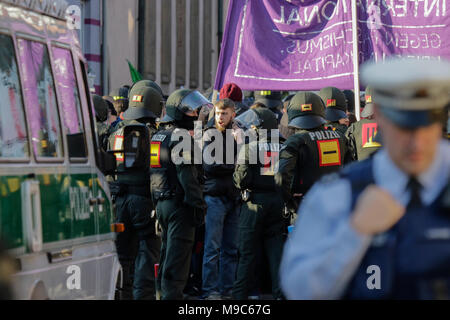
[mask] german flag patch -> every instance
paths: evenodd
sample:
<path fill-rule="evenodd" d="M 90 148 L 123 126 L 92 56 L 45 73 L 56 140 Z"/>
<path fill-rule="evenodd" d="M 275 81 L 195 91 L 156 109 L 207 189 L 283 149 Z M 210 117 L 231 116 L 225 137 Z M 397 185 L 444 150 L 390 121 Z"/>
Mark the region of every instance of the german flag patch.
<path fill-rule="evenodd" d="M 372 99 L 371 95 L 369 95 L 365 97 L 366 101 L 366 103 L 372 103 Z"/>
<path fill-rule="evenodd" d="M 302 112 L 307 111 L 312 111 L 312 104 L 302 104 L 301 106 L 301 110 Z"/>
<path fill-rule="evenodd" d="M 317 141 L 317 143 L 319 154 L 319 167 L 330 166 L 337 166 L 341 165 L 341 156 L 340 147 L 338 139 L 333 139 L 331 140 Z"/>
<path fill-rule="evenodd" d="M 132 101 L 135 102 L 142 102 L 143 100 L 143 96 L 141 95 L 133 95 Z"/>
<path fill-rule="evenodd" d="M 327 103 L 326 106 L 329 107 L 335 107 L 336 105 L 336 99 L 327 99 Z"/>

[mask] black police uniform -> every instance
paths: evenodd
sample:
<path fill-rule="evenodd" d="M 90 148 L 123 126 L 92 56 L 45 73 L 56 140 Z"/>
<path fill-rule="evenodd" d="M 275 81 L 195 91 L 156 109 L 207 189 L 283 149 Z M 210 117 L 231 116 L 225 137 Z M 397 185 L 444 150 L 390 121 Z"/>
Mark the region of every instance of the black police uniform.
<path fill-rule="evenodd" d="M 258 252 L 263 248 L 268 259 L 272 284 L 272 294 L 275 299 L 283 298 L 278 282 L 278 272 L 285 238 L 284 223 L 282 216 L 283 204 L 282 200 L 276 193 L 274 178 L 276 156 L 280 149 L 280 137 L 275 138 L 268 133 L 267 137 L 259 137 L 259 143 L 254 141 L 243 146 L 241 150 L 240 159 L 245 161 L 238 161 L 233 177 L 234 184 L 244 194 L 239 221 L 239 253 L 236 280 L 232 292 L 233 299 L 247 299 L 256 281 L 255 276 L 257 268 L 256 264 Z M 259 112 L 272 119 L 265 122 L 273 122 L 272 129 L 277 127 L 276 119 L 268 109 L 262 108 L 255 108 L 246 112 Z M 255 152 L 258 160 L 256 164 L 249 163 L 251 152 Z"/>
<path fill-rule="evenodd" d="M 336 130 L 324 129 L 324 105 L 321 99 L 315 94 L 311 92 L 299 92 L 291 100 L 288 109 L 289 125 L 296 130 L 283 145 L 280 152 L 280 157 L 279 170 L 275 177 L 276 184 L 280 189 L 284 200 L 290 212 L 294 213 L 292 218 L 295 218 L 296 214 L 301 198 L 294 198 L 293 194 L 301 194 L 304 196 L 311 187 L 321 176 L 338 170 L 346 163 L 351 162 L 353 158 L 349 148 L 347 140 L 343 134 Z"/>
<path fill-rule="evenodd" d="M 123 282 L 122 299 L 155 299 L 155 286 L 154 265 L 158 263 L 161 243 L 160 237 L 156 233 L 155 227 L 156 217 L 152 215 L 153 205 L 150 192 L 150 163 L 146 163 L 142 168 L 134 169 L 124 168 L 124 153 L 116 153 L 117 167 L 116 181 L 112 184 L 117 190 L 115 197 L 116 222 L 125 224 L 125 232 L 117 233 L 116 246 L 120 262 L 123 269 Z M 154 120 L 156 116 L 151 110 L 159 107 L 160 95 L 152 88 L 140 88 L 134 91 L 134 101 L 131 101 L 129 109 L 124 114 L 125 119 L 117 124 L 114 132 L 110 135 L 108 150 L 124 150 L 124 131 L 127 126 L 145 124 L 150 138 L 156 131 Z M 132 121 L 130 118 L 138 119 Z"/>
<path fill-rule="evenodd" d="M 188 278 L 192 251 L 195 235 L 195 228 L 204 222 L 204 214 L 206 206 L 203 199 L 202 188 L 200 182 L 199 172 L 193 163 L 194 157 L 194 144 L 192 139 L 189 135 L 191 146 L 189 151 L 183 150 L 181 155 L 183 159 L 182 163 L 176 165 L 172 160 L 172 151 L 184 139 L 172 141 L 172 135 L 188 131 L 184 129 L 192 129 L 194 118 L 183 115 L 182 108 L 191 108 L 186 101 L 192 90 L 180 89 L 171 94 L 167 100 L 166 115 L 162 120 L 164 129 L 152 137 L 151 146 L 151 191 L 153 200 L 156 205 L 157 218 L 162 230 L 162 239 L 161 256 L 157 280 L 157 289 L 160 293 L 163 300 L 183 299 L 183 294 Z M 198 101 L 203 99 L 196 91 L 192 100 Z M 191 109 L 201 108 L 203 101 L 196 105 Z M 176 128 L 181 125 L 185 128 Z"/>
<path fill-rule="evenodd" d="M 356 160 L 361 161 L 366 159 L 372 155 L 376 151 L 381 147 L 381 144 L 374 139 L 377 133 L 377 123 L 375 120 L 367 119 L 362 119 L 356 122 L 349 127 L 346 133 L 346 137 L 347 137 L 354 151 L 354 156 Z"/>

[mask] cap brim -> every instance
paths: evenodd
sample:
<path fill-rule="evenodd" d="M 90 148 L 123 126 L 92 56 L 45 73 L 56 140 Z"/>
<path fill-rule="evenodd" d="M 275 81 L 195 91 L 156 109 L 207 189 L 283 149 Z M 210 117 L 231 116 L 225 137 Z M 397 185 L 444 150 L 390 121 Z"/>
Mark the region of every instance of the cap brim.
<path fill-rule="evenodd" d="M 300 116 L 295 118 L 290 121 L 289 122 L 288 126 L 297 128 L 302 129 L 311 129 L 316 128 L 326 123 L 326 121 L 323 117 L 315 115 L 307 115 L 303 116 Z"/>
<path fill-rule="evenodd" d="M 129 107 L 123 114 L 123 118 L 129 120 L 133 120 L 143 118 L 157 118 L 157 116 L 151 111 L 145 108 Z"/>
<path fill-rule="evenodd" d="M 347 114 L 343 111 L 341 110 L 328 107 L 325 111 L 325 118 L 330 121 L 337 121 L 344 118 L 348 118 Z"/>
<path fill-rule="evenodd" d="M 255 100 L 255 102 L 259 102 L 263 104 L 267 107 L 272 109 L 278 107 L 284 103 L 280 100 L 276 100 L 264 98 L 259 98 Z"/>
<path fill-rule="evenodd" d="M 371 103 L 368 104 L 367 103 L 362 111 L 360 116 L 366 118 L 373 115 L 374 111 L 374 105 Z"/>
<path fill-rule="evenodd" d="M 422 111 L 409 111 L 390 108 L 382 107 L 380 105 L 380 110 L 383 115 L 396 125 L 400 127 L 405 128 L 412 129 L 420 127 L 428 126 L 438 121 L 436 118 L 432 116 L 430 110 Z"/>

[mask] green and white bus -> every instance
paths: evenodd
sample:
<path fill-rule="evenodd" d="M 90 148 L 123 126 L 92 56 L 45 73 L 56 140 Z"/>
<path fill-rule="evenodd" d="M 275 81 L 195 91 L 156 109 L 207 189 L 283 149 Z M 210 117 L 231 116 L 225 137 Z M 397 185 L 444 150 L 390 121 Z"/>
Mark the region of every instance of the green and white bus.
<path fill-rule="evenodd" d="M 113 220 L 111 199 L 107 182 L 103 173 L 107 157 L 99 150 L 95 126 L 95 115 L 87 83 L 86 64 L 75 30 L 69 29 L 64 15 L 67 5 L 64 1 L 54 0 L 48 1 L 0 0 L 0 235 L 7 240 L 9 251 L 16 259 L 18 268 L 12 279 L 14 299 L 113 299 L 117 280 L 121 271 L 114 244 L 114 233 L 110 232 Z"/>

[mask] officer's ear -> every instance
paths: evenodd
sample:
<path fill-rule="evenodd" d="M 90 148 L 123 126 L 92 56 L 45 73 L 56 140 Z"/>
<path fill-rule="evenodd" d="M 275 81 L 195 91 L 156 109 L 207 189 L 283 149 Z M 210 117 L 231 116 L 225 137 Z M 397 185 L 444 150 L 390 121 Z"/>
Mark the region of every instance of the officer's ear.
<path fill-rule="evenodd" d="M 373 113 L 374 117 L 379 117 L 380 115 L 381 110 L 380 112 L 379 107 L 377 104 L 376 104 L 374 104 L 373 107 Z"/>

